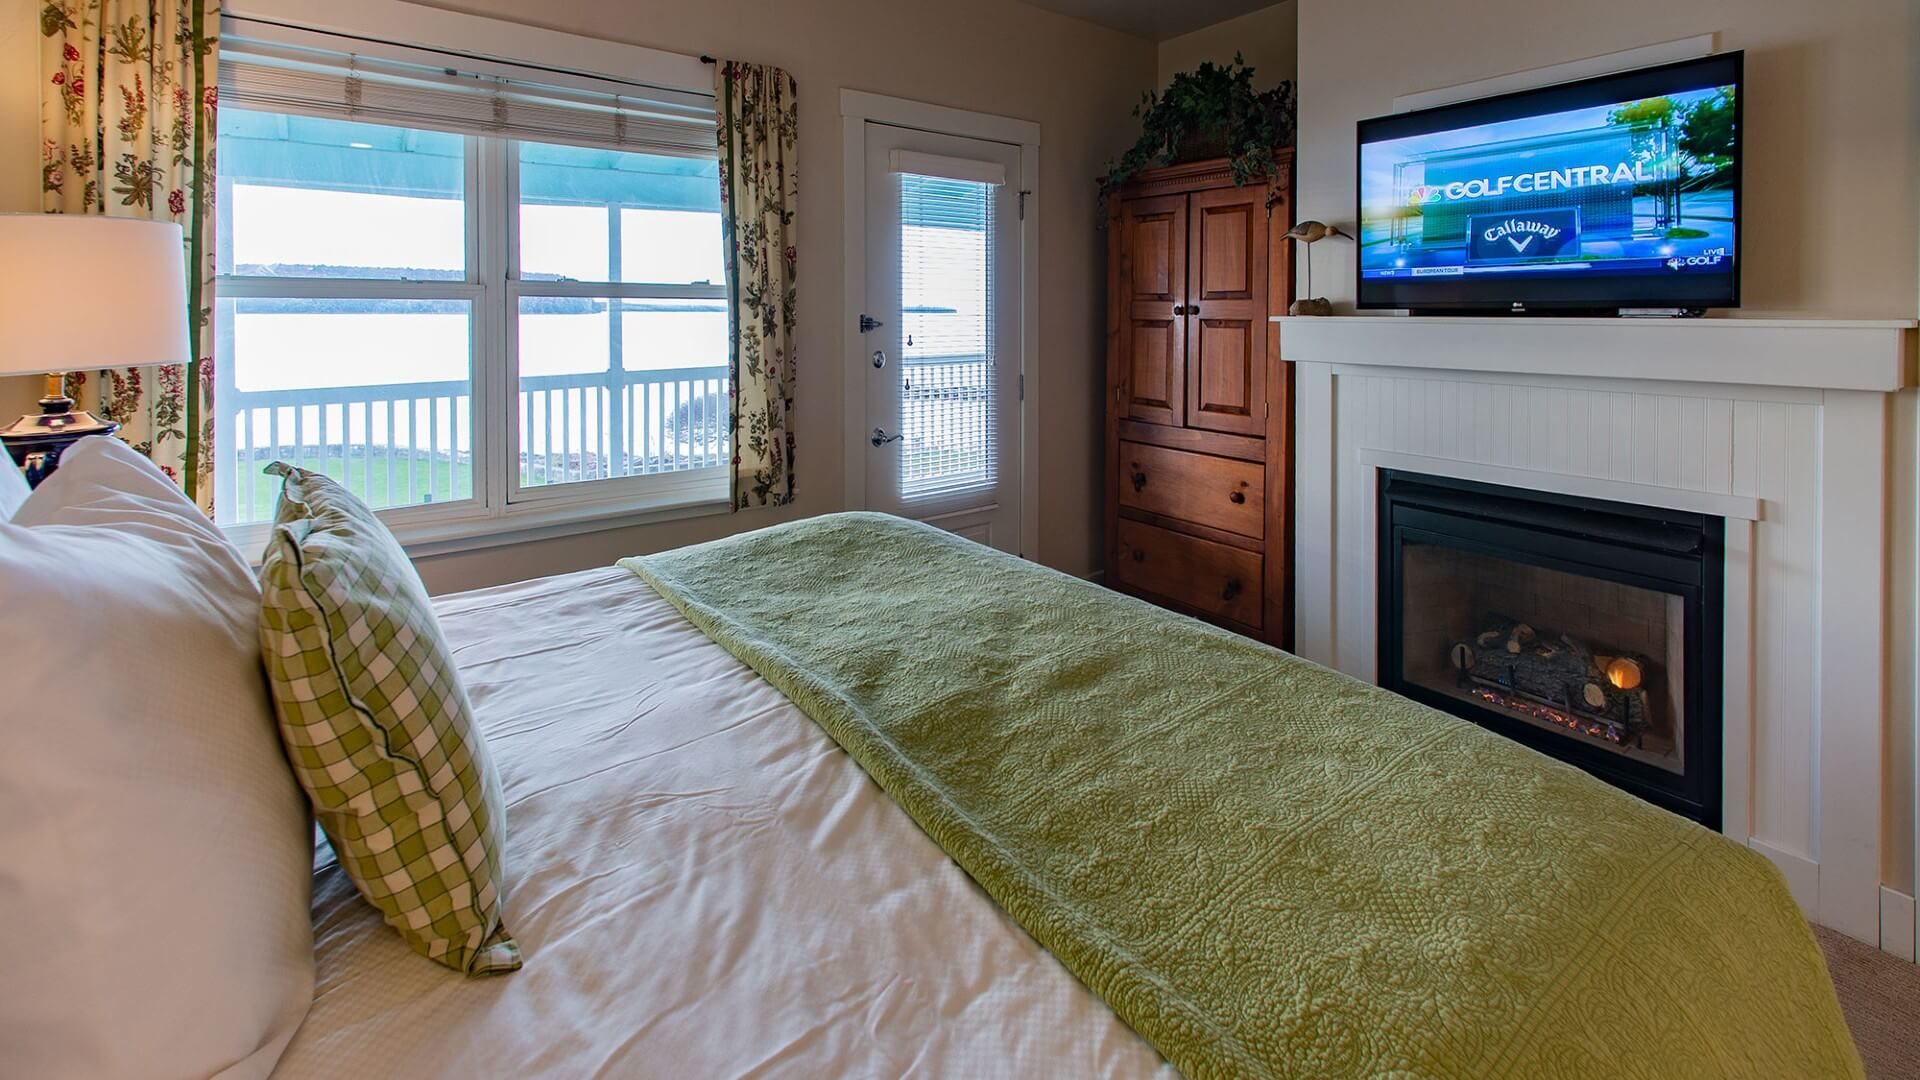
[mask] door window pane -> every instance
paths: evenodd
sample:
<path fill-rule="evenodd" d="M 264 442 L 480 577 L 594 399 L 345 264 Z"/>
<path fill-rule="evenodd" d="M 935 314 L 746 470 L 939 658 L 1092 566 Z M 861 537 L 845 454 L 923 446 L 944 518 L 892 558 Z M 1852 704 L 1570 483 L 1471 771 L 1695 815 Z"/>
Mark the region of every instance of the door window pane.
<path fill-rule="evenodd" d="M 465 141 L 463 136 L 365 123 L 223 108 L 219 117 L 218 155 L 222 193 L 218 201 L 217 260 L 220 274 L 275 277 L 458 280 L 465 279 Z"/>
<path fill-rule="evenodd" d="M 522 279 L 531 282 L 561 280 L 669 285 L 724 284 L 717 160 L 531 143 L 519 143 L 520 267 Z"/>
<path fill-rule="evenodd" d="M 227 366 L 216 400 L 219 418 L 216 508 L 222 525 L 271 520 L 280 481 L 261 472 L 265 465 L 280 459 L 334 477 L 374 508 L 472 499 L 471 306 L 462 300 L 329 299 L 222 299 L 215 306 L 218 354 Z"/>
<path fill-rule="evenodd" d="M 724 300 L 522 297 L 519 312 L 519 473 L 522 486 L 538 486 L 722 465 L 728 461 L 727 318 Z"/>
<path fill-rule="evenodd" d="M 922 498 L 991 485 L 994 481 L 992 266 L 993 184 L 901 173 L 900 283 L 902 334 L 901 392 L 902 497 Z"/>

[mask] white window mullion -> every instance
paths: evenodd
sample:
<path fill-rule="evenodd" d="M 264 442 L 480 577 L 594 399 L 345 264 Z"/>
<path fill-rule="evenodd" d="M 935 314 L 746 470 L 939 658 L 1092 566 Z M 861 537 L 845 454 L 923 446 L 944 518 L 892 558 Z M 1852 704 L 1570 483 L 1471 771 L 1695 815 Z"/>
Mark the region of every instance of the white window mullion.
<path fill-rule="evenodd" d="M 685 285 L 566 281 L 531 281 L 519 280 L 512 283 L 520 295 L 557 297 L 649 299 L 725 299 L 727 287 L 723 284 L 697 284 Z"/>
<path fill-rule="evenodd" d="M 477 144 L 476 243 L 476 266 L 484 292 L 480 304 L 483 371 L 475 386 L 485 386 L 485 402 L 475 398 L 476 431 L 486 433 L 485 505 L 491 515 L 505 514 L 511 488 L 516 479 L 518 374 L 515 322 L 510 306 L 515 303 L 509 284 L 515 230 L 514 157 L 506 141 L 488 138 L 472 140 Z M 482 487 L 476 477 L 476 491 Z"/>
<path fill-rule="evenodd" d="M 297 278 L 221 276 L 215 280 L 215 294 L 222 299 L 380 299 L 417 300 L 453 299 L 479 302 L 484 288 L 476 283 L 453 281 L 421 281 L 373 278 Z"/>

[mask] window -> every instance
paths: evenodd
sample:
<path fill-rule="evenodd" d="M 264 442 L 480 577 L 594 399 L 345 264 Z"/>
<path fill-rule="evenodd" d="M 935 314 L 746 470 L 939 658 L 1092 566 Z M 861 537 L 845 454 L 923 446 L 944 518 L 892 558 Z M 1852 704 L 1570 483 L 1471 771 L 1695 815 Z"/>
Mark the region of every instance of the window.
<path fill-rule="evenodd" d="M 727 498 L 727 311 L 711 104 L 673 102 L 642 108 L 626 97 L 456 74 L 440 66 L 229 41 L 222 56 L 216 294 L 217 512 L 222 525 L 244 528 L 270 520 L 279 484 L 261 470 L 279 458 L 334 477 L 387 516 L 403 536 L 465 522 L 464 532 Z"/>
<path fill-rule="evenodd" d="M 993 487 L 996 469 L 993 383 L 992 262 L 990 255 L 994 186 L 988 183 L 900 173 L 900 294 L 903 340 L 901 432 L 904 436 L 900 483 L 904 500 L 946 496 L 969 489 Z"/>
<path fill-rule="evenodd" d="M 519 142 L 517 146 L 519 277 L 516 285 L 520 452 L 517 484 L 524 489 L 723 465 L 727 455 L 727 329 L 716 161 Z"/>

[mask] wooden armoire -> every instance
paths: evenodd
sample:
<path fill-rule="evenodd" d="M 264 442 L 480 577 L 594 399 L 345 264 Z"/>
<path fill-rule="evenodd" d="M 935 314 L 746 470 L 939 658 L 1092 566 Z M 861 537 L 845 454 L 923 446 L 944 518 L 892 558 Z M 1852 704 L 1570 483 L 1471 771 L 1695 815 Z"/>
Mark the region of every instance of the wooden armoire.
<path fill-rule="evenodd" d="M 1288 150 L 1270 183 L 1236 186 L 1225 159 L 1172 166 L 1143 173 L 1108 199 L 1106 498 L 1106 585 L 1284 648 L 1292 638 L 1292 372 L 1279 354 L 1277 329 L 1268 315 L 1284 313 L 1292 293 L 1292 251 L 1282 238 L 1292 224 L 1292 153 Z"/>

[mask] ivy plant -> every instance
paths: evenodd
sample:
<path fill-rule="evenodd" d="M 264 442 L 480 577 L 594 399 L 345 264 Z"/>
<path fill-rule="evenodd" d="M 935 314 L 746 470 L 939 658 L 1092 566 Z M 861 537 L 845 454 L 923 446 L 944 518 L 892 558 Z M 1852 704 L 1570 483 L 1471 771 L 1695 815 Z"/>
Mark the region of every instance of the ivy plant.
<path fill-rule="evenodd" d="M 1147 91 L 1132 113 L 1141 120 L 1142 132 L 1135 144 L 1110 165 L 1100 184 L 1103 197 L 1148 168 L 1211 157 L 1227 157 L 1236 185 L 1263 182 L 1276 174 L 1274 151 L 1293 145 L 1295 130 L 1294 83 L 1286 80 L 1267 90 L 1254 90 L 1254 71 L 1237 52 L 1232 62 L 1224 66 L 1204 61 L 1194 71 L 1176 73 L 1163 92 Z"/>

